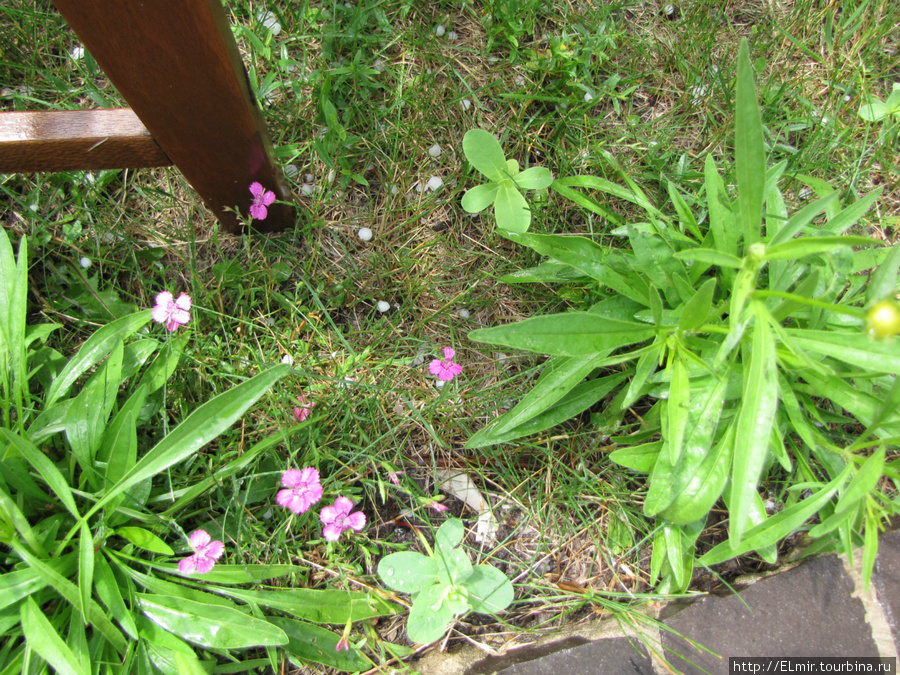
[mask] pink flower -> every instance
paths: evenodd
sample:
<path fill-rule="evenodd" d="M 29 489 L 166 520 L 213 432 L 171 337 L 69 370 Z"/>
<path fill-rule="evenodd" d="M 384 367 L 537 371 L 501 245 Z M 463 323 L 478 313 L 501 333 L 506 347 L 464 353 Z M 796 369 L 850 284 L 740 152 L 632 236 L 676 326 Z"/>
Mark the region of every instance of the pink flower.
<path fill-rule="evenodd" d="M 157 295 L 155 301 L 156 303 L 152 310 L 152 318 L 155 322 L 165 324 L 166 329 L 170 331 L 176 331 L 178 326 L 186 324 L 190 319 L 190 312 L 192 303 L 190 295 L 182 293 L 177 299 L 173 299 L 173 294 L 167 291 L 163 291 Z"/>
<path fill-rule="evenodd" d="M 462 365 L 455 363 L 452 360 L 455 355 L 455 351 L 449 347 L 443 348 L 444 360 L 434 359 L 430 364 L 429 368 L 431 373 L 437 376 L 440 380 L 449 381 L 462 372 Z"/>
<path fill-rule="evenodd" d="M 352 529 L 358 532 L 364 529 L 366 522 L 366 516 L 360 511 L 349 513 L 353 507 L 352 500 L 342 496 L 337 498 L 333 506 L 327 506 L 322 509 L 320 516 L 320 521 L 324 525 L 323 532 L 325 539 L 329 541 L 337 541 L 343 531 Z"/>
<path fill-rule="evenodd" d="M 275 193 L 271 191 L 266 191 L 264 187 L 258 182 L 252 182 L 249 189 L 253 196 L 253 202 L 249 209 L 251 217 L 256 219 L 263 220 L 267 217 L 267 206 L 271 205 L 276 199 Z"/>
<path fill-rule="evenodd" d="M 315 468 L 307 467 L 300 470 L 292 469 L 285 472 L 282 478 L 282 483 L 289 488 L 279 491 L 276 497 L 276 502 L 298 514 L 303 513 L 320 500 L 323 494 L 323 489 L 320 482 L 319 472 Z"/>
<path fill-rule="evenodd" d="M 311 411 L 315 404 L 314 402 L 308 402 L 307 396 L 301 395 L 296 398 L 301 407 L 293 407 L 293 415 L 297 422 L 303 422 L 308 418 L 311 413 Z"/>
<path fill-rule="evenodd" d="M 391 483 L 392 483 L 396 486 L 400 485 L 399 479 L 398 475 L 407 473 L 404 471 L 398 471 L 396 472 L 392 471 L 388 471 L 388 477 Z"/>
<path fill-rule="evenodd" d="M 432 509 L 439 513 L 447 511 L 449 507 L 438 501 L 434 500 L 429 505 Z"/>
<path fill-rule="evenodd" d="M 349 637 L 352 625 L 352 623 L 349 619 L 346 624 L 345 628 L 340 639 L 335 648 L 335 651 L 345 650 L 349 651 Z"/>
<path fill-rule="evenodd" d="M 203 530 L 196 530 L 190 535 L 189 540 L 191 546 L 194 551 L 194 554 L 179 561 L 178 566 L 179 572 L 186 575 L 197 573 L 204 574 L 212 570 L 217 560 L 224 553 L 224 544 L 220 541 L 213 541 L 208 533 Z"/>

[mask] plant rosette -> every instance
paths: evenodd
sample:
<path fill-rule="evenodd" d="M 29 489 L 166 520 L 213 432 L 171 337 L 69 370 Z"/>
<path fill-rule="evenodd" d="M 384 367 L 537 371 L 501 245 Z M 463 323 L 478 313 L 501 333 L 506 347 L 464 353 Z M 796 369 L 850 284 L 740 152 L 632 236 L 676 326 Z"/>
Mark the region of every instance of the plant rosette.
<path fill-rule="evenodd" d="M 498 228 L 509 231 L 523 233 L 528 230 L 531 220 L 531 212 L 521 190 L 526 189 L 545 190 L 554 182 L 551 172 L 545 167 L 534 167 L 521 171 L 516 159 L 506 159 L 500 144 L 491 133 L 480 129 L 467 131 L 463 140 L 463 151 L 469 163 L 491 181 L 469 189 L 462 198 L 462 206 L 469 213 L 481 212 L 493 204 Z"/>
<path fill-rule="evenodd" d="M 393 590 L 411 594 L 412 604 L 408 620 L 408 633 L 410 640 L 419 643 L 429 643 L 439 639 L 453 620 L 471 611 L 488 614 L 495 614 L 507 608 L 514 598 L 513 586 L 505 575 L 494 567 L 483 564 L 473 566 L 464 551 L 458 547 L 464 536 L 464 526 L 460 519 L 450 519 L 439 528 L 435 537 L 435 550 L 429 555 L 408 551 L 388 555 L 379 562 L 378 573 L 384 584 Z"/>

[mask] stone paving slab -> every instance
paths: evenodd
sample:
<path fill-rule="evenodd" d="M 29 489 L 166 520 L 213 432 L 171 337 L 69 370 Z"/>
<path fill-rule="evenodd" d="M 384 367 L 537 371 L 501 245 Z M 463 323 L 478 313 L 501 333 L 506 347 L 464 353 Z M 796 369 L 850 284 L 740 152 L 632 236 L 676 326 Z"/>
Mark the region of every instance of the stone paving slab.
<path fill-rule="evenodd" d="M 581 675 L 595 675 L 603 673 L 613 673 L 617 675 L 655 675 L 653 664 L 644 646 L 632 639 L 624 637 L 602 639 L 579 646 L 558 651 L 537 660 L 514 665 L 501 671 L 505 675 L 544 675 L 550 674 Z"/>

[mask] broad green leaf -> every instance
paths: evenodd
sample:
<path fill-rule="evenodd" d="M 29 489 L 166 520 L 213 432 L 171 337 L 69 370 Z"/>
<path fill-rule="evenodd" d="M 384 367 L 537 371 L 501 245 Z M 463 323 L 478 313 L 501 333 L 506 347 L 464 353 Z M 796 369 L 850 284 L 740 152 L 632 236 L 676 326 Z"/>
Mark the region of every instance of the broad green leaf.
<path fill-rule="evenodd" d="M 261 373 L 204 403 L 158 443 L 115 485 L 111 487 L 89 512 L 90 516 L 105 505 L 118 494 L 184 460 L 225 431 L 278 380 L 289 372 L 289 366 L 279 365 Z"/>
<path fill-rule="evenodd" d="M 135 598 L 138 609 L 152 621 L 169 632 L 187 641 L 212 649 L 239 649 L 263 646 L 273 647 L 288 644 L 287 636 L 276 626 L 238 611 L 219 606 L 210 606 L 180 598 L 168 596 L 136 594 Z"/>
<path fill-rule="evenodd" d="M 769 260 L 780 260 L 797 259 L 805 256 L 830 252 L 838 248 L 856 246 L 870 246 L 878 244 L 879 240 L 866 237 L 845 235 L 841 236 L 814 236 L 797 238 L 765 249 L 764 259 Z"/>
<path fill-rule="evenodd" d="M 685 304 L 679 322 L 679 329 L 686 331 L 691 331 L 696 329 L 703 325 L 711 312 L 713 298 L 716 286 L 716 278 L 711 278 L 704 282 L 696 292 L 694 296 Z"/>
<path fill-rule="evenodd" d="M 837 201 L 839 197 L 839 192 L 834 192 L 824 198 L 811 203 L 806 206 L 789 219 L 767 243 L 767 249 L 788 241 L 804 227 L 806 226 L 832 203 Z"/>
<path fill-rule="evenodd" d="M 900 243 L 896 243 L 891 248 L 887 257 L 877 268 L 870 278 L 866 293 L 866 304 L 873 304 L 896 293 L 898 278 L 898 269 L 900 269 Z"/>
<path fill-rule="evenodd" d="M 737 244 L 738 233 L 733 212 L 722 180 L 711 154 L 707 154 L 704 166 L 705 188 L 709 213 L 710 228 L 717 252 L 737 258 L 738 249 Z"/>
<path fill-rule="evenodd" d="M 553 178 L 549 169 L 542 167 L 532 167 L 516 175 L 513 180 L 520 189 L 546 189 L 552 184 Z"/>
<path fill-rule="evenodd" d="M 498 228 L 512 232 L 523 233 L 529 229 L 531 218 L 531 213 L 526 200 L 511 181 L 505 181 L 499 185 L 496 197 L 494 202 L 495 216 Z"/>
<path fill-rule="evenodd" d="M 50 408 L 58 399 L 66 394 L 71 386 L 82 374 L 102 360 L 113 348 L 116 344 L 134 333 L 152 319 L 150 309 L 120 318 L 95 331 L 81 347 L 75 356 L 71 358 L 65 367 L 53 381 L 44 404 L 45 409 Z"/>
<path fill-rule="evenodd" d="M 409 615 L 407 625 L 408 636 L 411 641 L 424 644 L 436 641 L 443 635 L 453 617 L 453 612 L 444 596 L 444 587 L 436 585 L 421 592 L 413 603 Z"/>
<path fill-rule="evenodd" d="M 507 177 L 506 160 L 501 145 L 491 133 L 480 129 L 472 129 L 465 134 L 463 140 L 463 151 L 470 164 L 489 179 L 498 182 Z"/>
<path fill-rule="evenodd" d="M 169 338 L 158 352 L 156 358 L 144 372 L 138 385 L 145 387 L 148 395 L 161 388 L 177 368 L 188 340 L 189 333 L 183 332 Z"/>
<path fill-rule="evenodd" d="M 787 329 L 786 332 L 796 346 L 813 353 L 829 356 L 872 373 L 891 373 L 900 376 L 900 350 L 896 344 L 885 341 L 872 340 L 862 332 L 847 333 L 831 331 L 817 331 L 798 329 Z"/>
<path fill-rule="evenodd" d="M 383 583 L 393 590 L 410 594 L 417 593 L 436 583 L 439 568 L 436 559 L 414 552 L 408 551 L 395 553 L 382 558 L 378 565 L 378 573 Z"/>
<path fill-rule="evenodd" d="M 489 614 L 496 614 L 506 609 L 514 599 L 514 589 L 508 578 L 498 569 L 486 564 L 481 564 L 474 567 L 471 575 L 465 580 L 464 584 L 469 593 L 469 600 L 471 611 Z"/>
<path fill-rule="evenodd" d="M 136 625 L 130 609 L 126 606 L 119 583 L 104 555 L 98 555 L 95 560 L 94 573 L 94 586 L 97 596 L 110 613 L 130 637 L 137 640 L 138 634 Z"/>
<path fill-rule="evenodd" d="M 875 122 L 879 121 L 888 115 L 889 111 L 887 104 L 875 97 L 871 97 L 869 101 L 861 105 L 858 112 L 859 117 L 868 122 Z"/>
<path fill-rule="evenodd" d="M 436 548 L 434 552 L 436 560 L 438 564 L 438 582 L 446 587 L 462 583 L 472 574 L 473 567 L 465 551 L 461 549 L 452 549 L 448 551 L 438 548 Z"/>
<path fill-rule="evenodd" d="M 587 356 L 643 341 L 653 336 L 654 329 L 642 323 L 616 320 L 597 316 L 587 312 L 568 312 L 566 313 L 534 317 L 514 324 L 472 331 L 468 338 L 476 341 L 502 345 L 550 355 L 577 356 Z"/>
<path fill-rule="evenodd" d="M 581 272 L 569 266 L 553 260 L 548 260 L 535 267 L 515 271 L 500 278 L 501 282 L 506 284 L 519 283 L 567 283 L 586 278 Z"/>
<path fill-rule="evenodd" d="M 878 519 L 875 515 L 873 510 L 870 506 L 866 511 L 864 542 L 865 549 L 862 561 L 862 565 L 864 589 L 868 589 L 877 554 L 879 525 Z"/>
<path fill-rule="evenodd" d="M 741 42 L 738 55 L 736 104 L 735 117 L 735 159 L 741 223 L 745 247 L 759 240 L 766 171 L 762 121 L 757 100 L 757 94 L 749 54 L 748 42 L 745 37 Z"/>
<path fill-rule="evenodd" d="M 136 546 L 149 551 L 163 555 L 172 556 L 174 552 L 168 544 L 148 530 L 134 526 L 128 526 L 115 529 L 114 534 L 122 537 Z"/>
<path fill-rule="evenodd" d="M 193 647 L 174 635 L 168 632 L 142 615 L 136 615 L 136 623 L 140 636 L 148 647 L 149 657 L 155 667 L 165 673 L 177 674 L 175 663 L 175 654 L 181 654 L 185 656 L 195 656 Z"/>
<path fill-rule="evenodd" d="M 122 479 L 134 466 L 137 460 L 137 430 L 134 410 L 127 404 L 143 402 L 145 396 L 141 395 L 137 401 L 130 399 L 105 431 L 98 454 L 107 456 L 105 480 L 107 485 L 114 485 Z M 113 498 L 107 505 L 107 522 L 112 517 L 116 509 L 127 496 L 123 493 Z M 145 394 L 145 389 L 141 386 L 136 394 Z"/>
<path fill-rule="evenodd" d="M 663 441 L 655 441 L 646 444 L 618 449 L 609 454 L 609 459 L 614 462 L 627 468 L 645 473 L 651 473 L 659 458 L 663 445 Z"/>
<path fill-rule="evenodd" d="M 208 675 L 208 671 L 193 653 L 189 655 L 178 652 L 173 652 L 173 659 L 178 675 Z"/>
<path fill-rule="evenodd" d="M 494 201 L 500 187 L 499 183 L 493 183 L 482 184 L 469 189 L 464 195 L 461 201 L 462 208 L 469 213 L 477 213 L 489 207 Z"/>
<path fill-rule="evenodd" d="M 690 411 L 691 390 L 690 381 L 685 365 L 678 352 L 671 363 L 670 384 L 665 408 L 666 422 L 664 437 L 668 447 L 670 461 L 674 465 L 678 462 L 681 456 L 686 428 Z"/>
<path fill-rule="evenodd" d="M 297 666 L 302 667 L 304 663 L 310 661 L 348 672 L 368 670 L 373 665 L 367 658 L 351 645 L 348 650 L 335 650 L 341 637 L 329 630 L 311 623 L 283 617 L 269 617 L 268 621 L 284 631 L 288 639 L 288 644 L 284 649 L 298 661 Z"/>
<path fill-rule="evenodd" d="M 551 186 L 557 193 L 573 202 L 577 205 L 605 218 L 613 224 L 620 224 L 623 222 L 621 217 L 611 210 L 590 197 L 579 192 L 571 187 L 564 184 L 565 179 L 558 179 L 553 181 Z"/>
<path fill-rule="evenodd" d="M 63 640 L 35 602 L 31 598 L 27 598 L 21 607 L 20 611 L 22 631 L 29 647 L 33 650 L 59 673 L 67 673 L 88 675 L 88 671 L 83 669 L 79 660 Z"/>
<path fill-rule="evenodd" d="M 91 601 L 93 592 L 94 560 L 94 546 L 92 532 L 83 520 L 80 527 L 78 584 L 81 600 L 80 609 L 85 625 L 89 620 Z"/>
<path fill-rule="evenodd" d="M 701 557 L 698 562 L 703 565 L 712 566 L 754 550 L 760 549 L 775 543 L 791 534 L 819 511 L 823 507 L 846 480 L 849 474 L 849 465 L 844 472 L 812 496 L 789 507 L 744 532 L 740 545 L 735 546 L 730 539 L 716 546 Z"/>
<path fill-rule="evenodd" d="M 445 553 L 458 546 L 462 541 L 465 535 L 465 528 L 462 520 L 455 518 L 450 518 L 443 523 L 438 530 L 435 536 L 435 545 Z"/>
<path fill-rule="evenodd" d="M 883 400 L 864 392 L 841 378 L 833 376 L 825 376 L 807 369 L 803 374 L 803 378 L 808 384 L 795 384 L 795 389 L 817 398 L 824 397 L 850 413 L 865 426 L 869 427 L 876 418 L 883 405 Z M 880 436 L 885 437 L 900 436 L 900 413 L 895 411 L 879 423 L 876 430 L 880 430 Z"/>
<path fill-rule="evenodd" d="M 777 369 L 774 340 L 767 311 L 761 302 L 754 301 L 753 308 L 755 317 L 749 366 L 745 367 L 744 388 L 737 423 L 731 481 L 729 528 L 729 540 L 733 548 L 740 545 L 749 512 L 751 499 L 756 494 L 757 486 L 767 454 L 778 404 Z"/>
<path fill-rule="evenodd" d="M 76 518 L 80 518 L 72 493 L 67 480 L 52 461 L 28 439 L 4 428 L 0 430 L 0 436 L 8 443 L 17 450 L 34 469 L 60 501 L 69 513 Z"/>
<path fill-rule="evenodd" d="M 30 548 L 34 552 L 44 558 L 48 557 L 44 548 L 27 519 L 18 507 L 16 503 L 2 487 L 0 487 L 0 527 L 4 526 L 0 542 L 11 546 L 11 541 L 14 537 L 13 530 L 19 534 L 22 539 Z"/>
<path fill-rule="evenodd" d="M 838 515 L 846 512 L 859 502 L 863 501 L 876 486 L 883 474 L 886 448 L 882 446 L 866 460 L 853 477 L 847 487 L 841 494 L 835 508 L 834 514 Z"/>
<path fill-rule="evenodd" d="M 217 593 L 238 600 L 288 612 L 299 618 L 319 623 L 342 624 L 349 620 L 356 621 L 395 613 L 399 608 L 376 594 L 335 590 L 293 589 L 256 591 L 222 587 L 215 590 Z"/>
<path fill-rule="evenodd" d="M 675 258 L 681 260 L 694 260 L 726 268 L 740 269 L 743 263 L 740 257 L 713 249 L 699 248 L 693 248 L 687 249 L 674 253 Z"/>

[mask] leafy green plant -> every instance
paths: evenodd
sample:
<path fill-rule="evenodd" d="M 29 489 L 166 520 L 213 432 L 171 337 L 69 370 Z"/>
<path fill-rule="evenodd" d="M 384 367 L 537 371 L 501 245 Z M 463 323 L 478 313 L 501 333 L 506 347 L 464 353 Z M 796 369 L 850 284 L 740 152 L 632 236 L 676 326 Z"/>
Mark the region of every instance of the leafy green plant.
<path fill-rule="evenodd" d="M 883 474 L 896 479 L 897 466 L 886 451 L 900 436 L 900 359 L 895 341 L 871 339 L 891 332 L 898 322 L 882 302 L 895 309 L 900 247 L 855 251 L 881 242 L 846 233 L 878 199 L 881 189 L 843 207 L 839 193 L 819 179 L 798 175 L 819 197 L 791 216 L 778 185 L 787 164 L 766 168 L 762 125 L 746 40 L 738 57 L 735 150 L 737 198 L 732 199 L 711 156 L 705 161 L 705 199 L 696 213 L 673 184 L 667 186 L 675 217 L 664 214 L 622 170 L 625 187 L 591 175 L 556 179 L 551 188 L 585 209 L 619 224 L 611 234 L 628 239 L 630 249 L 604 248 L 586 237 L 503 232 L 505 236 L 550 258 L 544 265 L 506 277 L 508 282 L 580 282 L 602 299 L 584 310 L 531 318 L 514 324 L 472 331 L 470 339 L 551 355 L 534 387 L 515 407 L 475 434 L 466 445 L 470 448 L 505 442 L 544 430 L 589 410 L 600 430 L 619 446 L 609 457 L 622 466 L 650 475 L 643 510 L 657 521 L 651 571 L 662 592 L 684 590 L 690 582 L 696 544 L 711 509 L 723 498 L 728 512 L 728 539 L 699 557 L 700 565 L 712 565 L 752 551 L 774 562 L 777 542 L 818 516 L 819 524 L 806 527 L 819 548 L 866 544 L 866 575 L 871 573 L 881 521 L 897 511 L 897 502 L 881 489 Z M 599 191 L 634 204 L 647 221 L 627 223 L 579 187 Z M 763 485 L 774 492 L 768 510 L 760 490 Z M 858 274 L 877 266 L 873 275 Z"/>
<path fill-rule="evenodd" d="M 525 189 L 547 189 L 553 181 L 550 171 L 543 167 L 533 167 L 521 172 L 516 159 L 506 159 L 501 146 L 491 133 L 477 129 L 466 132 L 463 141 L 463 151 L 470 164 L 489 179 L 489 183 L 476 186 L 468 190 L 463 197 L 462 206 L 469 213 L 479 213 L 493 204 L 498 228 L 513 232 L 526 232 L 530 226 L 531 214 L 528 204 L 520 190 Z"/>
<path fill-rule="evenodd" d="M 395 591 L 412 594 L 412 602 L 407 629 L 410 640 L 421 643 L 433 642 L 443 635 L 454 618 L 471 612 L 495 614 L 505 609 L 515 599 L 512 584 L 501 571 L 486 564 L 472 565 L 464 551 L 458 547 L 465 534 L 463 522 L 458 519 L 448 519 L 438 530 L 435 536 L 435 547 L 433 553 L 423 538 L 423 544 L 429 552 L 427 556 L 411 551 L 389 554 L 378 563 L 378 573 L 383 583 Z"/>
<path fill-rule="evenodd" d="M 7 301 L 0 317 L 0 534 L 4 571 L 0 576 L 0 673 L 39 672 L 41 658 L 59 673 L 91 673 L 101 663 L 111 673 L 205 673 L 221 659 L 238 662 L 252 648 L 265 658 L 245 659 L 247 669 L 265 665 L 277 670 L 279 648 L 294 662 L 315 661 L 346 670 L 367 669 L 370 661 L 355 649 L 335 651 L 340 637 L 316 623 L 342 624 L 394 611 L 390 604 L 364 593 L 275 587 L 264 582 L 303 572 L 294 565 L 222 564 L 200 577 L 180 573 L 166 538 L 181 531 L 177 521 L 209 488 L 241 471 L 284 438 L 279 434 L 263 440 L 205 479 L 162 500 L 171 488 L 153 479 L 188 461 L 227 430 L 290 369 L 282 365 L 262 372 L 205 402 L 166 434 L 155 432 L 166 383 L 176 370 L 187 341 L 187 335 L 171 333 L 165 342 L 141 333 L 152 317 L 149 310 L 127 315 L 97 330 L 70 359 L 41 342 L 59 326 L 53 324 L 27 325 L 28 250 L 26 237 L 21 238 L 17 260 L 6 232 L 0 228 L 0 288 Z"/>
<path fill-rule="evenodd" d="M 887 100 L 883 101 L 878 97 L 873 95 L 869 96 L 866 102 L 861 105 L 857 115 L 863 119 L 870 122 L 877 122 L 882 120 L 889 116 L 893 116 L 896 120 L 900 121 L 900 83 L 893 83 L 892 87 L 892 91 Z"/>

